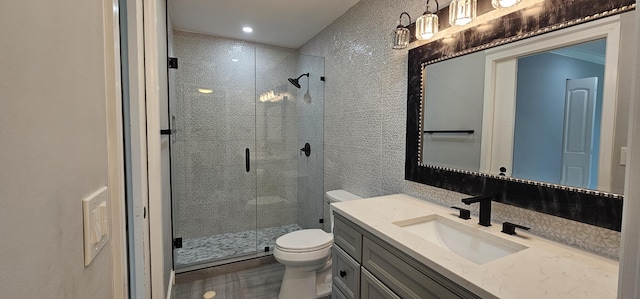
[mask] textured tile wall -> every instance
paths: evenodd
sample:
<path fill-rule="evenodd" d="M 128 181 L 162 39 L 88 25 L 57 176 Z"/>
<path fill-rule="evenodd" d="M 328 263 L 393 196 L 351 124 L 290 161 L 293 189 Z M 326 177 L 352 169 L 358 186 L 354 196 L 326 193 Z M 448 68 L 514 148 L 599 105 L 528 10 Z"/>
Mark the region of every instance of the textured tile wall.
<path fill-rule="evenodd" d="M 404 180 L 407 71 L 407 50 L 393 51 L 390 46 L 390 33 L 396 25 L 400 13 L 405 11 L 415 18 L 423 13 L 425 1 L 411 0 L 362 0 L 302 47 L 299 53 L 325 57 L 326 70 L 325 99 L 325 118 L 324 190 L 343 189 L 364 197 L 401 193 L 406 193 L 422 199 L 447 206 L 458 205 L 465 195 Z M 495 204 L 493 221 L 509 221 L 531 226 L 534 234 L 608 257 L 617 258 L 619 249 L 620 233 L 510 206 Z M 325 219 L 329 209 L 325 206 Z"/>

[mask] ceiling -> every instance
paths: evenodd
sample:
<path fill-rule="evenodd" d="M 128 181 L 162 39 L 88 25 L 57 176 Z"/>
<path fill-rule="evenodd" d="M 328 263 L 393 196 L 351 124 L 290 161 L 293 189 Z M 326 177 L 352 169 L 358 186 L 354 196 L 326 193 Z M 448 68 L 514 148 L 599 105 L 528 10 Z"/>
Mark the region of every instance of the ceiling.
<path fill-rule="evenodd" d="M 169 0 L 169 8 L 172 22 L 174 29 L 254 42 L 297 49 L 343 14 L 359 0 Z M 245 25 L 253 28 L 253 33 L 245 33 L 242 29 Z"/>

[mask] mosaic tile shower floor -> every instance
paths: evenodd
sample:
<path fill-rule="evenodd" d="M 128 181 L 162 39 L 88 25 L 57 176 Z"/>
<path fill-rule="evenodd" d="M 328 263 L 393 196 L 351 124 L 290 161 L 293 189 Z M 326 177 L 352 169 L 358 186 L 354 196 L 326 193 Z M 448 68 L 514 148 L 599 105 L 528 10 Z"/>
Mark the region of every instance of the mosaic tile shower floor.
<path fill-rule="evenodd" d="M 261 229 L 257 231 L 250 231 L 226 234 L 183 240 L 183 247 L 175 250 L 176 258 L 176 267 L 186 266 L 254 253 L 257 251 L 262 251 L 268 246 L 272 251 L 276 239 L 280 236 L 290 232 L 302 229 L 298 224 Z"/>

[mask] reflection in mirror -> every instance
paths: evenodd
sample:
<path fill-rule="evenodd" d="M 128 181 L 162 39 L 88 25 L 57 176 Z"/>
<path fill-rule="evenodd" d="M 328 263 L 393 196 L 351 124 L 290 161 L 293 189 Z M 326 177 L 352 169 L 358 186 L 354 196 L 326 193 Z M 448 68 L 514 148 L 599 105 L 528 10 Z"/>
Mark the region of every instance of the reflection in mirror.
<path fill-rule="evenodd" d="M 423 77 L 426 84 L 424 90 L 423 117 L 424 134 L 422 147 L 423 159 L 421 163 L 426 164 L 478 172 L 480 165 L 482 127 L 482 120 L 485 56 L 485 52 L 478 52 L 442 62 L 428 65 L 424 70 Z"/>
<path fill-rule="evenodd" d="M 422 136 L 419 148 L 420 164 L 506 176 L 522 179 L 622 194 L 624 188 L 622 180 L 613 180 L 612 176 L 624 175 L 624 168 L 612 158 L 626 145 L 626 138 L 614 144 L 613 135 L 626 136 L 627 123 L 616 123 L 617 76 L 605 71 L 605 66 L 616 71 L 619 42 L 616 35 L 608 44 L 605 33 L 571 42 L 562 40 L 537 42 L 525 41 L 521 47 L 541 48 L 533 52 L 513 54 L 515 46 L 511 44 L 426 65 L 423 69 Z M 614 51 L 607 54 L 608 47 Z M 613 62 L 610 68 L 606 61 Z"/>
<path fill-rule="evenodd" d="M 506 172 L 513 177 L 591 189 L 597 189 L 602 107 L 602 94 L 604 78 L 606 39 L 574 45 L 523 57 L 517 59 L 517 77 L 514 146 L 513 147 L 513 164 L 510 168 L 505 164 Z"/>

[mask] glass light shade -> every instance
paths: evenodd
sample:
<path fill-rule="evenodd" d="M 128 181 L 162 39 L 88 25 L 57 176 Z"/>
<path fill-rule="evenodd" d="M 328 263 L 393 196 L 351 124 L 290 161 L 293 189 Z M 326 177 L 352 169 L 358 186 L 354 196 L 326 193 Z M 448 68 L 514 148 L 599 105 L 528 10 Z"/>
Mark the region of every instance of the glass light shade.
<path fill-rule="evenodd" d="M 416 28 L 415 26 L 416 34 L 416 38 L 420 40 L 426 40 L 431 38 L 437 34 L 439 29 L 439 25 L 438 16 L 434 14 L 429 13 L 425 13 L 420 17 L 416 21 Z"/>
<path fill-rule="evenodd" d="M 395 49 L 403 49 L 407 47 L 409 43 L 409 39 L 410 33 L 409 29 L 406 28 L 402 26 L 399 26 L 393 31 L 392 36 L 393 44 L 392 48 Z"/>
<path fill-rule="evenodd" d="M 492 6 L 495 8 L 505 8 L 510 7 L 517 4 L 521 2 L 521 0 L 492 0 Z"/>
<path fill-rule="evenodd" d="M 465 25 L 471 22 L 476 16 L 476 12 L 477 0 L 455 0 L 450 3 L 449 9 L 449 21 L 452 26 L 458 26 Z"/>

